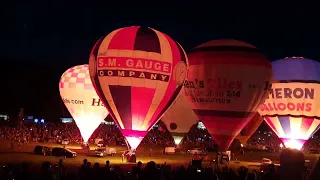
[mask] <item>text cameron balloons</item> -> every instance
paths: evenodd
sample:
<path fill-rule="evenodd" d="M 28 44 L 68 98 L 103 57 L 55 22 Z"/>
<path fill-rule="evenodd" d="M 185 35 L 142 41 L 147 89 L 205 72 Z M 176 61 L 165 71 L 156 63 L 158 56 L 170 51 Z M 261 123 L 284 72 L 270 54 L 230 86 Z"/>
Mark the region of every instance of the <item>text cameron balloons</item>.
<path fill-rule="evenodd" d="M 90 137 L 95 130 L 101 123 L 105 119 L 108 114 L 107 109 L 103 105 L 95 91 L 92 84 L 90 79 L 88 65 L 80 65 L 71 68 L 64 72 L 60 80 L 59 84 L 60 94 L 63 101 L 76 123 L 78 127 L 83 139 L 86 143 Z"/>
<path fill-rule="evenodd" d="M 303 145 L 319 128 L 320 120 L 319 121 L 320 113 L 320 63 L 316 61 L 304 58 L 294 57 L 290 58 L 287 58 L 275 61 L 272 64 L 274 75 L 274 81 L 272 84 L 272 90 L 270 96 L 261 107 L 259 113 L 264 116 L 266 122 L 273 130 L 283 142 L 286 147 L 292 148 L 301 149 Z"/>
<path fill-rule="evenodd" d="M 172 105 L 165 113 L 161 119 L 161 120 L 166 126 L 168 130 L 171 134 L 173 137 L 174 141 L 176 145 L 180 144 L 181 140 L 186 136 L 192 126 L 197 123 L 198 118 L 191 108 L 190 104 L 188 103 L 186 98 L 185 95 L 184 90 L 181 91 L 183 91 Z"/>
<path fill-rule="evenodd" d="M 118 29 L 112 32 L 98 41 L 95 45 L 90 56 L 89 66 L 95 87 L 101 99 L 120 128 L 132 149 L 136 149 L 147 132 L 169 107 L 180 92 L 186 76 L 187 66 L 187 58 L 183 49 L 180 45 L 165 34 L 151 28 L 136 26 Z"/>
<path fill-rule="evenodd" d="M 220 150 L 226 151 L 234 139 L 253 116 L 257 109 L 265 99 L 269 91 L 269 83 L 272 78 L 272 74 L 271 63 L 253 46 L 244 42 L 233 40 L 215 40 L 203 44 L 196 47 L 193 51 L 188 54 L 189 60 L 189 70 L 185 87 L 185 91 L 195 113 L 204 124 L 214 140 L 219 146 Z"/>

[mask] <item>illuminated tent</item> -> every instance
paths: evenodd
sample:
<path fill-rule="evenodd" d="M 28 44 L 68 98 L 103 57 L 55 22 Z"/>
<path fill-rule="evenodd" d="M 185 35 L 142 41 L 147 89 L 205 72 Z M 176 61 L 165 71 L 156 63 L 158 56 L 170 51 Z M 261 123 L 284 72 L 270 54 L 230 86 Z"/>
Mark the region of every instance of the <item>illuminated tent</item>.
<path fill-rule="evenodd" d="M 197 117 L 191 108 L 189 103 L 187 101 L 184 93 L 184 89 L 183 91 L 179 96 L 177 99 L 170 108 L 169 108 L 161 119 L 161 120 L 166 126 L 168 130 L 172 135 L 174 139 L 174 141 L 176 145 L 180 144 L 181 140 L 186 136 L 192 126 L 193 125 L 197 123 Z"/>
<path fill-rule="evenodd" d="M 263 116 L 262 118 L 259 113 L 255 113 L 255 114 L 251 120 L 250 120 L 248 124 L 244 125 L 246 126 L 244 127 L 236 138 L 240 141 L 244 147 L 249 139 L 258 128 L 261 124 L 263 120 Z"/>
<path fill-rule="evenodd" d="M 95 130 L 108 115 L 108 111 L 103 105 L 95 91 L 92 85 L 91 78 L 90 80 L 88 65 L 80 65 L 71 68 L 65 71 L 61 77 L 59 84 L 59 88 L 61 97 L 64 103 L 77 125 L 83 138 L 84 142 L 87 142 L 90 137 Z"/>
<path fill-rule="evenodd" d="M 273 62 L 272 65 L 274 73 L 274 81 L 272 84 L 272 91 L 269 97 L 261 107 L 259 113 L 264 117 L 266 122 L 270 127 L 278 136 L 283 142 L 286 147 L 291 148 L 301 149 L 306 141 L 319 129 L 320 101 L 319 102 L 320 94 L 320 63 L 316 61 L 304 58 L 295 57 L 278 60 Z"/>
<path fill-rule="evenodd" d="M 259 52 L 257 48 L 244 42 L 233 40 L 215 40 L 203 44 L 196 47 L 193 51 L 188 54 L 189 62 L 189 70 L 187 80 L 185 84 L 185 93 L 192 105 L 192 108 L 197 116 L 202 121 L 216 143 L 218 144 L 221 151 L 226 151 L 235 137 L 236 137 L 253 116 L 258 108 L 265 99 L 269 92 L 268 85 L 272 78 L 272 73 L 271 64 L 264 55 Z"/>
<path fill-rule="evenodd" d="M 91 77 L 99 96 L 109 111 L 114 120 L 119 126 L 122 133 L 128 142 L 131 149 L 136 149 L 140 142 L 150 129 L 170 106 L 180 92 L 186 76 L 187 66 L 187 57 L 183 49 L 180 45 L 165 34 L 151 28 L 136 26 L 118 29 L 103 37 L 96 43 L 91 52 L 89 65 Z"/>

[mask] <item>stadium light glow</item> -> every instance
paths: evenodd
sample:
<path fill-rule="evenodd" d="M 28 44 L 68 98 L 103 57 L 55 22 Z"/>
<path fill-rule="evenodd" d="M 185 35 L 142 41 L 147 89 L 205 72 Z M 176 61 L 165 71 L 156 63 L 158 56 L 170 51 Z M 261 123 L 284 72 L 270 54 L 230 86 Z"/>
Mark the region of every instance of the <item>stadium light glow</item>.
<path fill-rule="evenodd" d="M 183 138 L 182 136 L 173 136 L 173 140 L 174 138 L 175 145 L 179 145 L 181 142 Z"/>
<path fill-rule="evenodd" d="M 129 136 L 125 136 L 126 139 L 131 149 L 131 150 L 135 150 L 137 148 L 144 137 L 137 137 Z"/>

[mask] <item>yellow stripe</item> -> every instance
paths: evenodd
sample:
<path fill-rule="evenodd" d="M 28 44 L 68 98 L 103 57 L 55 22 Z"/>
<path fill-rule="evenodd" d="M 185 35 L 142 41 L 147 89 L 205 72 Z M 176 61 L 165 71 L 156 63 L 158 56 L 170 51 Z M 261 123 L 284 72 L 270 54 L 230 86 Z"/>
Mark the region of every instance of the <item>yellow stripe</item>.
<path fill-rule="evenodd" d="M 154 29 L 152 29 L 157 35 L 158 37 L 161 49 L 161 51 L 162 61 L 167 62 L 173 63 L 172 62 L 173 58 L 172 53 L 173 55 L 172 50 L 172 48 L 169 42 L 165 36 L 160 32 Z"/>
<path fill-rule="evenodd" d="M 305 139 L 309 139 L 311 135 L 313 135 L 314 134 L 316 129 L 320 123 L 320 120 L 316 119 L 314 119 L 314 122 L 313 120 L 312 124 L 304 136 Z"/>
<path fill-rule="evenodd" d="M 113 38 L 119 31 L 123 29 L 124 28 L 121 28 L 113 31 L 109 34 L 103 39 L 101 45 L 100 43 L 100 47 L 97 48 L 99 48 L 98 51 L 98 55 L 97 55 L 99 58 L 99 54 L 106 51 L 108 48 L 110 43 Z"/>
<path fill-rule="evenodd" d="M 299 139 L 302 137 L 303 137 L 303 135 L 301 131 L 302 118 L 301 117 L 295 118 L 297 117 L 289 117 L 290 123 L 291 134 L 289 136 L 290 138 Z"/>
<path fill-rule="evenodd" d="M 188 57 L 185 51 L 181 45 L 176 41 L 176 42 L 180 47 L 184 54 L 183 55 L 185 56 L 186 62 L 187 67 L 189 67 Z"/>
<path fill-rule="evenodd" d="M 111 108 L 111 109 L 119 124 L 120 128 L 124 129 L 124 126 L 119 114 L 115 105 L 112 97 L 111 94 L 109 87 L 109 85 L 113 85 L 114 84 L 118 85 L 118 84 L 117 80 L 110 77 L 109 76 L 107 81 L 105 78 L 107 77 L 99 77 L 99 81 L 103 92 L 106 99 L 107 99 L 108 103 Z"/>
<path fill-rule="evenodd" d="M 165 94 L 170 81 L 172 77 L 170 75 L 170 79 L 169 82 L 157 82 L 158 85 L 157 85 L 154 97 L 150 106 L 148 112 L 144 121 L 141 128 L 144 129 L 148 129 L 147 125 L 150 120 L 159 106 Z M 172 65 L 173 58 L 172 54 L 172 49 L 170 44 L 166 37 L 160 32 L 154 29 L 151 29 L 157 34 L 160 44 L 161 49 L 161 53 L 162 61 L 171 63 Z M 173 64 L 171 67 L 171 71 L 172 73 L 174 66 L 173 68 Z"/>
<path fill-rule="evenodd" d="M 279 138 L 283 138 L 286 137 L 286 136 L 283 130 L 279 120 L 278 117 L 269 117 L 270 120 L 273 124 L 276 129 L 276 131 L 274 131 L 279 133 L 278 136 Z"/>

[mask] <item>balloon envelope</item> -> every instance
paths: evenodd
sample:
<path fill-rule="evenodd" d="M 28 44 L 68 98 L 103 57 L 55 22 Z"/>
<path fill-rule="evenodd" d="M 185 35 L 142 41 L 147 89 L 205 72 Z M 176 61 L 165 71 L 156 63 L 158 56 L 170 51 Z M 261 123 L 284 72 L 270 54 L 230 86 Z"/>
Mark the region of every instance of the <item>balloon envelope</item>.
<path fill-rule="evenodd" d="M 255 113 L 255 114 L 249 122 L 245 126 L 240 132 L 240 134 L 236 137 L 241 143 L 241 144 L 245 146 L 247 142 L 252 135 L 258 128 L 261 124 L 263 120 L 263 118 L 259 113 Z"/>
<path fill-rule="evenodd" d="M 259 113 L 264 116 L 266 122 L 282 141 L 287 148 L 292 148 L 301 149 L 304 143 L 319 129 L 320 103 L 319 99 L 320 97 L 320 64 L 316 61 L 304 58 L 292 57 L 294 58 L 287 58 L 275 61 L 272 64 L 274 75 L 274 81 L 272 84 L 272 91 L 269 97 L 261 107 Z"/>
<path fill-rule="evenodd" d="M 108 111 L 103 105 L 95 91 L 92 84 L 89 74 L 88 65 L 80 65 L 71 68 L 64 72 L 60 79 L 59 86 L 60 94 L 63 101 L 71 115 L 75 121 L 78 127 L 83 139 L 86 143 L 90 137 L 95 130 L 108 115 Z"/>
<path fill-rule="evenodd" d="M 136 149 L 139 144 L 148 131 L 169 107 L 180 92 L 186 76 L 187 66 L 187 57 L 183 49 L 180 45 L 165 34 L 151 28 L 135 26 L 118 29 L 112 32 L 98 41 L 95 45 L 92 51 L 89 64 L 90 68 L 90 73 L 98 93 L 101 99 L 120 128 L 123 135 L 124 135 L 132 149 Z"/>
<path fill-rule="evenodd" d="M 211 135 L 222 151 L 226 151 L 233 140 L 239 133 L 252 117 L 257 109 L 265 99 L 269 92 L 265 85 L 271 81 L 272 75 L 271 63 L 252 45 L 240 41 L 232 40 L 215 40 L 203 44 L 195 48 L 192 52 L 188 54 L 189 60 L 189 70 L 187 80 L 185 84 L 186 95 L 191 103 L 192 108 L 199 118 L 204 124 Z"/>
<path fill-rule="evenodd" d="M 185 96 L 184 90 L 181 91 L 183 91 L 172 105 L 165 113 L 161 119 L 161 120 L 166 126 L 168 130 L 172 135 L 174 139 L 175 144 L 178 145 L 184 137 L 189 131 L 192 126 L 192 125 L 196 124 L 198 119 L 196 115 L 193 111 Z"/>

